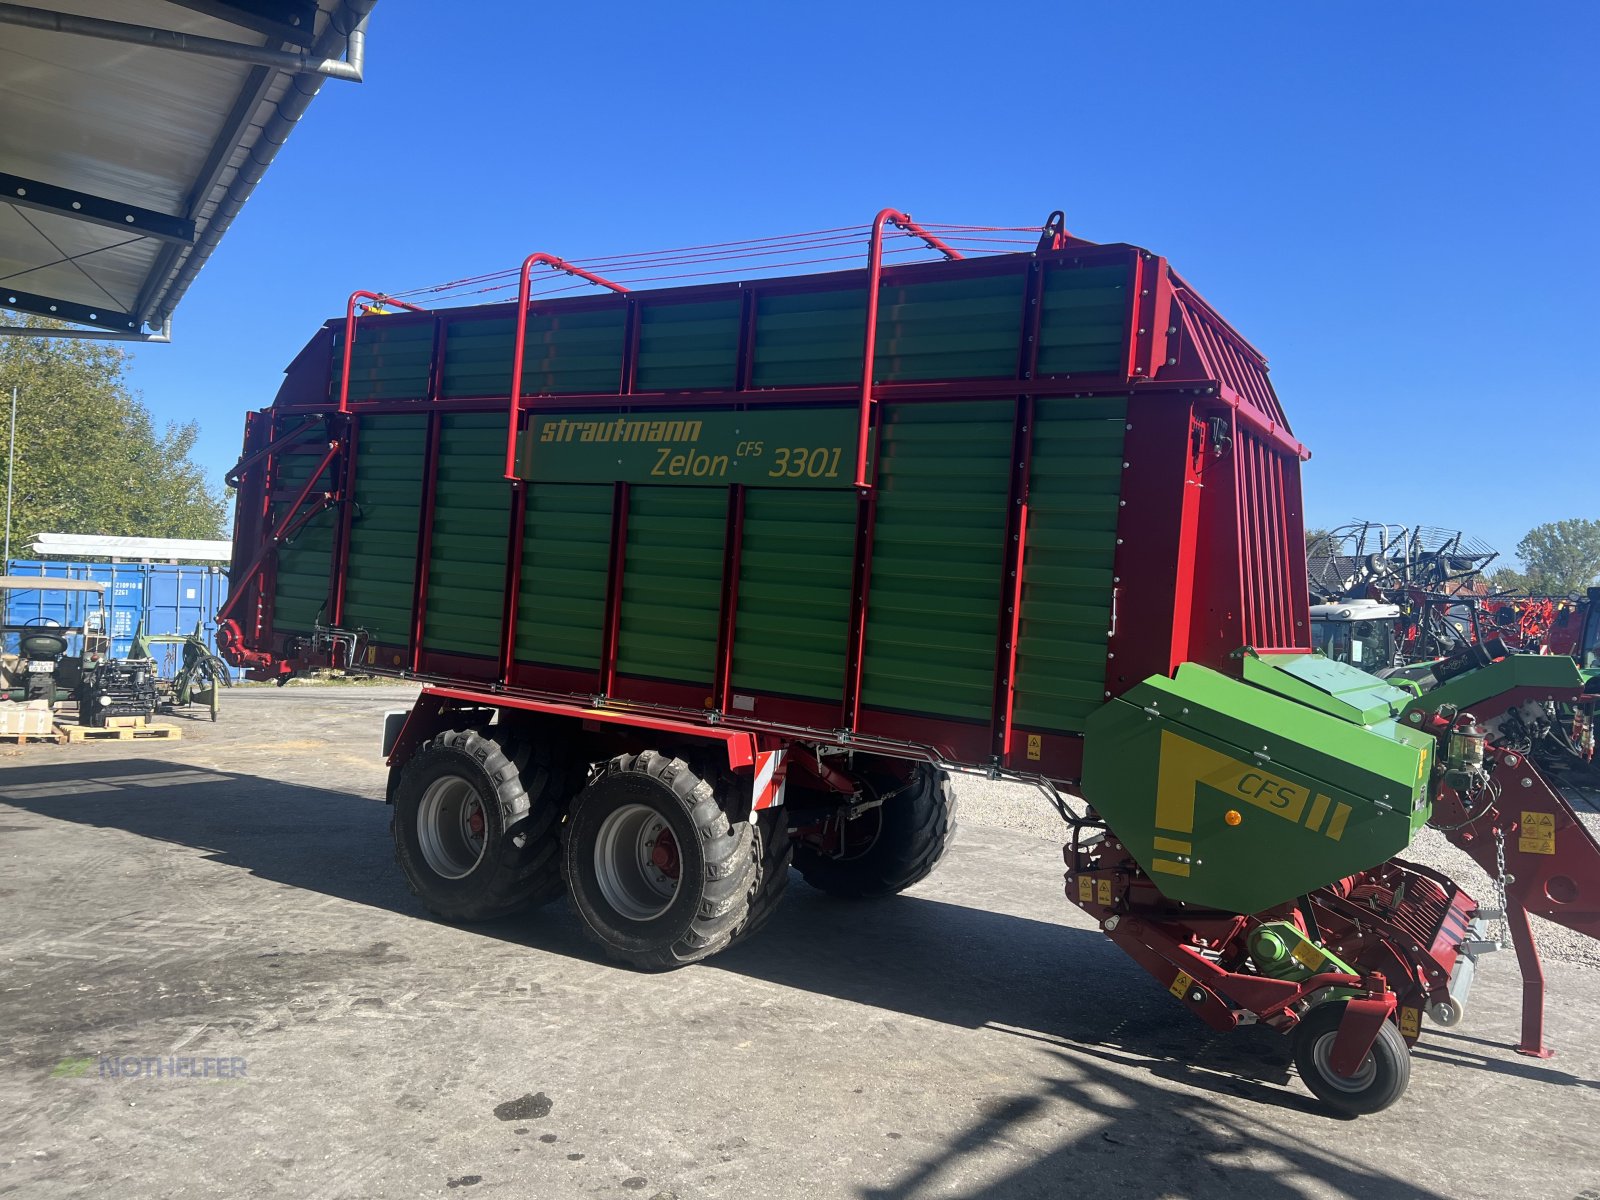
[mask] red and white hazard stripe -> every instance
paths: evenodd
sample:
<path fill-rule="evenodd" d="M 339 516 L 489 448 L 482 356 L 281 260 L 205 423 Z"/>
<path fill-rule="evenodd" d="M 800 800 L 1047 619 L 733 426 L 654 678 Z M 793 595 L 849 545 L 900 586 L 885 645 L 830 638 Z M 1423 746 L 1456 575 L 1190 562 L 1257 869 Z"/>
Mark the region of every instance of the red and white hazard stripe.
<path fill-rule="evenodd" d="M 755 774 L 753 786 L 753 810 L 758 811 L 783 805 L 786 771 L 784 761 L 786 752 L 782 750 L 756 752 Z"/>

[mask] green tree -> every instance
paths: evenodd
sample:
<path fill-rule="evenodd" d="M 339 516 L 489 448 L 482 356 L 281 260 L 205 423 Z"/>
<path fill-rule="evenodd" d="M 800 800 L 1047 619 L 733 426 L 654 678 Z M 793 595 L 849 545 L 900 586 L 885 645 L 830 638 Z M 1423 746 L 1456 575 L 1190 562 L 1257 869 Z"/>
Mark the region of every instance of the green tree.
<path fill-rule="evenodd" d="M 1534 592 L 1552 595 L 1564 595 L 1581 592 L 1600 578 L 1600 520 L 1573 518 L 1540 525 L 1529 531 L 1518 544 L 1517 554 L 1524 564 L 1528 587 Z"/>
<path fill-rule="evenodd" d="M 171 424 L 158 431 L 147 408 L 124 380 L 129 353 L 115 342 L 0 336 L 0 421 L 9 422 L 10 389 L 18 388 L 12 527 L 13 555 L 41 532 L 195 538 L 222 538 L 226 523 L 226 504 L 190 456 L 199 429 L 195 423 Z"/>

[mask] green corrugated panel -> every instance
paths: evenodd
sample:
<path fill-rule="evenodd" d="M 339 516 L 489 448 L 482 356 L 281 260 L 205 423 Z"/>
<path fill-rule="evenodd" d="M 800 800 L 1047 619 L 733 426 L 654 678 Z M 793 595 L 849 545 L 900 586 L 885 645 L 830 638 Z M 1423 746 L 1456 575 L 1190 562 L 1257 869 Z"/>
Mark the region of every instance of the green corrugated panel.
<path fill-rule="evenodd" d="M 441 396 L 448 398 L 475 396 L 509 396 L 515 322 L 511 319 L 494 320 L 456 320 L 447 322 L 444 337 L 444 357 L 442 365 Z"/>
<path fill-rule="evenodd" d="M 403 647 L 410 642 L 428 422 L 426 414 L 374 414 L 360 417 L 357 433 L 356 468 L 353 492 L 356 506 L 351 525 L 345 576 L 343 626 L 366 630 L 370 641 Z"/>
<path fill-rule="evenodd" d="M 433 350 L 433 325 L 432 321 L 390 320 L 383 315 L 358 318 L 351 362 L 349 395 L 351 400 L 392 399 L 421 399 L 426 397 Z M 331 360 L 331 395 L 337 398 L 343 362 L 343 326 L 335 330 Z"/>
<path fill-rule="evenodd" d="M 995 402 L 885 405 L 884 410 L 862 690 L 865 705 L 956 718 L 986 720 L 992 709 L 998 614 L 1003 569 L 1015 403 Z"/>
<path fill-rule="evenodd" d="M 1017 272 L 1006 275 L 882 288 L 875 348 L 875 375 L 878 382 L 1015 376 L 1018 370 L 1025 274 Z"/>
<path fill-rule="evenodd" d="M 849 627 L 857 502 L 854 492 L 751 489 L 745 495 L 737 618 L 732 680 L 735 690 L 767 692 L 841 702 Z"/>
<path fill-rule="evenodd" d="M 599 393 L 619 391 L 626 312 L 622 306 L 600 310 L 529 314 L 525 336 L 523 395 Z M 515 334 L 514 318 L 490 320 L 457 320 L 446 325 L 442 393 L 446 397 L 509 395 Z"/>
<path fill-rule="evenodd" d="M 330 563 L 336 522 L 332 508 L 311 517 L 276 554 L 273 622 L 275 629 L 293 632 L 310 632 L 327 617 L 325 608 L 330 588 Z M 318 422 L 307 438 L 274 458 L 272 521 L 274 525 L 289 515 L 289 508 L 326 452 L 325 424 Z M 331 490 L 334 484 L 332 467 L 322 474 L 317 490 Z"/>
<path fill-rule="evenodd" d="M 635 386 L 642 391 L 699 390 L 729 389 L 735 385 L 739 332 L 740 302 L 736 299 L 692 304 L 642 304 Z"/>
<path fill-rule="evenodd" d="M 1104 703 L 1107 641 L 1111 618 L 1114 555 L 1122 478 L 1125 402 L 1121 399 L 1055 399 L 1039 401 L 1035 412 L 1013 722 L 1031 729 L 1082 732 L 1087 715 Z"/>
<path fill-rule="evenodd" d="M 430 650 L 490 656 L 499 654 L 507 556 L 511 486 L 503 477 L 507 421 L 504 413 L 446 413 L 441 419 L 441 436 L 436 472 L 423 645 Z"/>
<path fill-rule="evenodd" d="M 516 656 L 518 660 L 593 670 L 600 666 L 610 556 L 614 490 L 610 485 L 536 484 L 528 486 L 516 629 Z"/>
<path fill-rule="evenodd" d="M 716 655 L 725 541 L 727 490 L 721 488 L 647 486 L 630 488 L 625 567 L 616 669 L 625 674 L 710 685 Z"/>
<path fill-rule="evenodd" d="M 865 289 L 758 296 L 752 383 L 757 388 L 858 383 L 861 376 L 866 310 Z"/>
<path fill-rule="evenodd" d="M 1047 273 L 1044 281 L 1037 367 L 1038 376 L 1083 373 L 1121 373 L 1126 371 L 1127 348 L 1126 321 L 1130 303 L 1128 266 L 1108 266 L 1087 268 L 1053 267 Z"/>

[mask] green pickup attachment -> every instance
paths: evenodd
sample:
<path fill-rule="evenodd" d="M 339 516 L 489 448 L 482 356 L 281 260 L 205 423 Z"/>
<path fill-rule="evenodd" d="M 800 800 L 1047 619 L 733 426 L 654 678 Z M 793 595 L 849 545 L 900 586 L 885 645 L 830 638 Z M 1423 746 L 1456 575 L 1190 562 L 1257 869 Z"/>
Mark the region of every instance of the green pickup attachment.
<path fill-rule="evenodd" d="M 1195 664 L 1182 665 L 1174 678 L 1154 675 L 1088 717 L 1083 792 L 1162 891 L 1175 900 L 1243 914 L 1260 912 L 1392 858 L 1428 819 L 1431 737 L 1403 727 L 1395 719 L 1410 697 L 1354 668 L 1312 655 L 1258 656 L 1246 653 L 1242 681 Z"/>
<path fill-rule="evenodd" d="M 1583 687 L 1585 678 L 1573 659 L 1566 655 L 1512 655 L 1461 674 L 1414 698 L 1408 698 L 1405 708 L 1408 719 L 1413 712 L 1427 714 L 1447 705 L 1463 710 L 1525 690 L 1569 699 L 1572 692 Z"/>

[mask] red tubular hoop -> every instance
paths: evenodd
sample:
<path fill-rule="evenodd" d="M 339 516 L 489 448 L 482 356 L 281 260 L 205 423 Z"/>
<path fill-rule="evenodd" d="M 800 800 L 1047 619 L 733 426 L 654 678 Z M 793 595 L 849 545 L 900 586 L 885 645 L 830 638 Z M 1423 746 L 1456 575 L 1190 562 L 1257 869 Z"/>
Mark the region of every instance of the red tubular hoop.
<path fill-rule="evenodd" d="M 355 329 L 357 301 L 364 298 L 378 303 L 391 304 L 416 312 L 427 311 L 417 306 L 382 294 L 358 289 L 349 296 L 347 304 L 340 398 L 338 410 L 341 414 L 348 412 L 349 380 L 353 345 L 355 338 Z"/>
<path fill-rule="evenodd" d="M 526 327 L 531 287 L 531 271 L 534 266 L 542 264 L 620 294 L 628 294 L 627 288 L 596 274 L 575 266 L 556 256 L 542 252 L 529 255 L 522 263 L 519 274 L 519 290 L 509 406 L 509 421 L 504 478 L 517 480 L 515 459 L 517 428 L 522 380 Z"/>
<path fill-rule="evenodd" d="M 882 247 L 884 228 L 889 222 L 907 233 L 919 238 L 950 260 L 962 260 L 962 254 L 913 221 L 909 215 L 891 208 L 885 208 L 878 213 L 873 222 L 869 245 L 866 322 L 861 392 L 859 404 L 858 445 L 855 485 L 858 489 L 868 487 L 868 442 L 870 433 L 876 333 L 882 263 Z"/>

